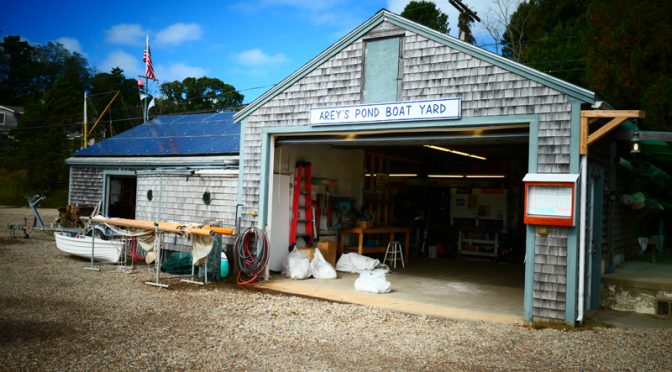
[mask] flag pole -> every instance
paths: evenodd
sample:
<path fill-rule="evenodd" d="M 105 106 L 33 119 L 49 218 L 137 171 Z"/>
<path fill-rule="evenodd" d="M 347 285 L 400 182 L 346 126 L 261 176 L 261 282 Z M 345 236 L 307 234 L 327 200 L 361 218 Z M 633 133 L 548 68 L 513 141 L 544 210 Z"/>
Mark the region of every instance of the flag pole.
<path fill-rule="evenodd" d="M 148 78 L 149 77 L 145 76 L 145 90 L 144 109 L 144 122 L 145 124 L 148 120 Z"/>

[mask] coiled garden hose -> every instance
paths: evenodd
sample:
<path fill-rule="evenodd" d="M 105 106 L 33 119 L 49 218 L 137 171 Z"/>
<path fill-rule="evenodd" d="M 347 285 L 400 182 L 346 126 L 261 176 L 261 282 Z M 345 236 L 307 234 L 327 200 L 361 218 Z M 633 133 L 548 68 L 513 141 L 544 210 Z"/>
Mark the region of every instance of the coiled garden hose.
<path fill-rule="evenodd" d="M 254 227 L 250 227 L 246 229 L 235 239 L 233 248 L 234 258 L 238 271 L 236 281 L 237 285 L 246 285 L 257 281 L 263 277 L 269 256 L 269 245 L 267 237 L 263 231 Z"/>

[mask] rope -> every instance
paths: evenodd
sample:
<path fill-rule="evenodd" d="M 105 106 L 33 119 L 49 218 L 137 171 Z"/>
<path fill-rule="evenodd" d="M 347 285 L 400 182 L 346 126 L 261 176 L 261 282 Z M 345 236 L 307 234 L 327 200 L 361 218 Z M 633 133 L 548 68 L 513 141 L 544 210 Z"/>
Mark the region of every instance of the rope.
<path fill-rule="evenodd" d="M 233 252 L 238 271 L 236 282 L 239 285 L 246 285 L 259 280 L 263 276 L 268 260 L 268 253 L 269 245 L 267 237 L 262 230 L 254 227 L 249 227 L 240 234 L 234 242 Z"/>

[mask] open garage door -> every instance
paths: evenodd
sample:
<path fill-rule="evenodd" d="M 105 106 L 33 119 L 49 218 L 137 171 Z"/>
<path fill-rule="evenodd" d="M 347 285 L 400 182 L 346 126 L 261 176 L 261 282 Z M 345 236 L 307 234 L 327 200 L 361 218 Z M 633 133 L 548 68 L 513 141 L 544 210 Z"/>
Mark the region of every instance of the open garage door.
<path fill-rule="evenodd" d="M 504 306 L 511 314 L 522 314 L 524 281 L 525 231 L 522 217 L 523 203 L 522 179 L 529 169 L 529 134 L 527 126 L 513 126 L 502 129 L 486 128 L 432 132 L 403 131 L 384 133 L 331 133 L 316 135 L 296 135 L 276 137 L 274 153 L 274 179 L 283 181 L 274 183 L 272 194 L 271 236 L 287 236 L 275 231 L 289 229 L 291 211 L 291 182 L 296 162 L 312 163 L 314 203 L 322 206 L 315 219 L 318 240 L 341 241 L 343 250 L 356 250 L 360 244 L 364 246 L 364 254 L 382 260 L 384 255 L 377 247 L 386 247 L 391 234 L 365 234 L 361 239 L 355 234 L 343 236 L 342 232 L 364 220 L 375 226 L 396 226 L 410 229 L 410 263 L 403 271 L 398 265 L 399 290 L 434 301 L 461 302 L 466 307 Z M 288 242 L 280 241 L 271 250 L 286 256 Z"/>

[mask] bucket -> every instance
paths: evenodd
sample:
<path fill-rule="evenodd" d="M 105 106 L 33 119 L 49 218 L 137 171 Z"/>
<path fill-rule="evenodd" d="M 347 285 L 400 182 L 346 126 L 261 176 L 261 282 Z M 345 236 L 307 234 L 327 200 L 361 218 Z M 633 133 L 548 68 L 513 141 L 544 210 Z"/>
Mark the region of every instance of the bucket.
<path fill-rule="evenodd" d="M 220 278 L 224 278 L 228 275 L 229 271 L 229 263 L 225 253 L 221 253 L 220 270 Z"/>
<path fill-rule="evenodd" d="M 437 246 L 435 245 L 430 245 L 428 248 L 428 258 L 433 259 L 435 259 L 437 256 Z"/>

